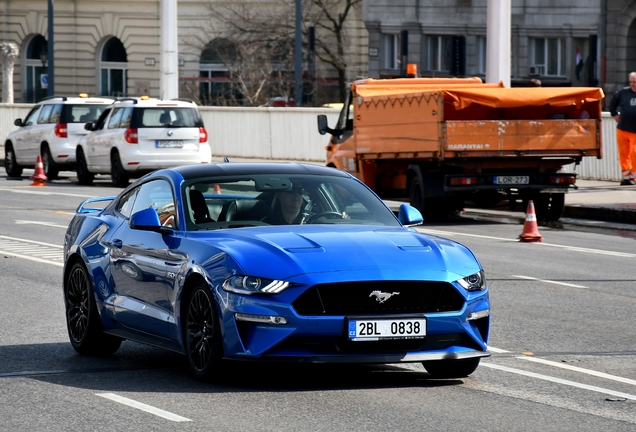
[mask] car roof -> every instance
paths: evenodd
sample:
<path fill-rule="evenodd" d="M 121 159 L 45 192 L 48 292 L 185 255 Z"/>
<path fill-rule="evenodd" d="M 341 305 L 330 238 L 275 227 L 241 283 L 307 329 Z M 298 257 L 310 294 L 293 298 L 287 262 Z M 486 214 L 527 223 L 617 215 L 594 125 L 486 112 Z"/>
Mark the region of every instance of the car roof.
<path fill-rule="evenodd" d="M 340 177 L 351 177 L 348 173 L 329 167 L 310 164 L 295 163 L 289 162 L 268 162 L 264 163 L 223 163 L 201 164 L 181 166 L 168 169 L 179 173 L 186 180 L 208 177 L 219 176 L 249 175 L 256 174 L 276 174 L 295 175 L 293 174 L 326 175 Z M 162 170 L 155 172 L 160 176 Z"/>
<path fill-rule="evenodd" d="M 112 104 L 115 100 L 115 98 L 107 96 L 99 97 L 78 97 L 59 96 L 55 95 L 53 96 L 45 97 L 38 102 L 38 104 L 60 104 L 58 103 L 67 104 Z"/>
<path fill-rule="evenodd" d="M 115 102 L 116 105 L 131 105 L 137 107 L 148 107 L 152 108 L 159 107 L 179 107 L 196 108 L 197 106 L 195 102 L 190 100 L 184 99 L 172 99 L 168 100 L 154 99 L 147 99 L 127 97 L 118 99 Z"/>

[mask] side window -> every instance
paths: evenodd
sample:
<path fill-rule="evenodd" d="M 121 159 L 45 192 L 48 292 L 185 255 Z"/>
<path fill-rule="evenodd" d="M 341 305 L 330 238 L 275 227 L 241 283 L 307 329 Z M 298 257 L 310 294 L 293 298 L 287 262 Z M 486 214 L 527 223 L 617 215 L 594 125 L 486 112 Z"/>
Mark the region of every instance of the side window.
<path fill-rule="evenodd" d="M 117 211 L 121 213 L 124 216 L 128 218 L 132 214 L 132 210 L 136 195 L 140 188 L 135 188 L 122 197 L 119 202 L 117 207 Z"/>
<path fill-rule="evenodd" d="M 40 124 L 49 123 L 49 119 L 53 105 L 44 105 L 42 109 L 38 118 L 38 124 Z"/>
<path fill-rule="evenodd" d="M 62 111 L 64 105 L 60 104 L 54 104 L 56 105 L 51 105 L 52 107 L 49 118 L 48 123 L 56 123 L 54 124 L 60 123 Z"/>
<path fill-rule="evenodd" d="M 108 109 L 104 110 L 101 115 L 97 121 L 93 130 L 102 130 L 105 124 L 105 122 L 111 110 L 109 107 Z"/>
<path fill-rule="evenodd" d="M 124 109 L 123 110 L 119 127 L 122 128 L 130 128 L 131 126 L 131 120 L 133 112 L 133 108 L 132 107 L 128 107 Z"/>
<path fill-rule="evenodd" d="M 29 126 L 34 124 L 42 106 L 38 105 L 33 108 L 29 113 L 25 119 L 23 123 L 24 126 Z"/>
<path fill-rule="evenodd" d="M 111 117 L 108 123 L 108 129 L 114 129 L 119 128 L 119 126 L 124 109 L 122 108 L 115 108 Z"/>
<path fill-rule="evenodd" d="M 139 189 L 133 208 L 132 214 L 147 208 L 153 208 L 157 213 L 160 221 L 163 226 L 172 228 L 176 228 L 176 209 L 170 183 L 165 180 L 155 180 L 143 184 Z"/>

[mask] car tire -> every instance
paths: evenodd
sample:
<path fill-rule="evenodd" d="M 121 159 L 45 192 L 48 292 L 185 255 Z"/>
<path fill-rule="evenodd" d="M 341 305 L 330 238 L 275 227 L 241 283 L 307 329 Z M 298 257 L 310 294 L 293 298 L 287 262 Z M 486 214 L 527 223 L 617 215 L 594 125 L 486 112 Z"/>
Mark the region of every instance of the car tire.
<path fill-rule="evenodd" d="M 446 360 L 424 361 L 422 363 L 427 372 L 434 378 L 463 378 L 473 373 L 477 368 L 480 362 L 480 358 L 468 358 L 470 359 L 452 360 Z"/>
<path fill-rule="evenodd" d="M 108 355 L 118 351 L 123 339 L 104 333 L 97 307 L 91 280 L 83 263 L 78 261 L 74 263 L 68 273 L 64 287 L 64 293 L 67 327 L 70 341 L 74 349 L 79 353 L 85 355 Z"/>
<path fill-rule="evenodd" d="M 53 180 L 57 178 L 59 173 L 59 168 L 55 162 L 50 152 L 48 145 L 42 145 L 41 151 L 42 161 L 43 165 L 44 173 L 48 180 Z"/>
<path fill-rule="evenodd" d="M 86 159 L 82 149 L 78 147 L 76 158 L 76 172 L 79 185 L 92 185 L 94 180 L 94 174 L 88 171 Z"/>
<path fill-rule="evenodd" d="M 15 152 L 11 143 L 7 142 L 5 145 L 5 171 L 9 177 L 20 177 L 22 174 L 24 168 L 17 164 Z"/>
<path fill-rule="evenodd" d="M 111 157 L 111 176 L 112 184 L 117 187 L 126 187 L 129 182 L 129 175 L 123 167 L 119 154 L 115 151 Z"/>
<path fill-rule="evenodd" d="M 206 382 L 217 380 L 222 375 L 221 370 L 223 354 L 222 339 L 219 320 L 214 299 L 207 283 L 200 280 L 193 289 L 187 299 L 184 324 L 185 348 L 189 364 L 197 379 Z"/>

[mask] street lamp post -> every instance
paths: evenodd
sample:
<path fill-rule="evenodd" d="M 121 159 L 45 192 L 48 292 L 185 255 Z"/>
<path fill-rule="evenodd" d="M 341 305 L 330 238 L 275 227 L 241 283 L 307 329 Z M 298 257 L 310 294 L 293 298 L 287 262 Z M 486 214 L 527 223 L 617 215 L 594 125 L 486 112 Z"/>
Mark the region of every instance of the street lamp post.
<path fill-rule="evenodd" d="M 302 106 L 302 0 L 296 0 L 295 29 L 295 69 L 294 73 L 295 87 L 295 106 Z"/>
<path fill-rule="evenodd" d="M 47 57 L 48 64 L 47 75 L 48 81 L 47 94 L 50 96 L 54 95 L 54 0 L 48 0 L 48 50 Z"/>

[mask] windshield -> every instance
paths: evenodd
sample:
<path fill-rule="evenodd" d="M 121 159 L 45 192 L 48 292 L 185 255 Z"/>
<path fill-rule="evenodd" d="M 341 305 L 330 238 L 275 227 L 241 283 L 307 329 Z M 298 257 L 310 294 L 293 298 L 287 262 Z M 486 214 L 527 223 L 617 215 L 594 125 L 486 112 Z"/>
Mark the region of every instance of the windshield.
<path fill-rule="evenodd" d="M 203 125 L 199 112 L 196 108 L 164 107 L 159 108 L 140 108 L 135 110 L 133 121 L 134 127 L 141 128 L 185 127 L 203 127 Z"/>
<path fill-rule="evenodd" d="M 106 108 L 110 106 L 110 104 L 99 105 L 97 104 L 79 104 L 75 105 L 64 105 L 66 111 L 64 114 L 64 118 L 61 122 L 68 123 L 80 123 L 95 122 Z"/>
<path fill-rule="evenodd" d="M 335 176 L 299 175 L 295 176 L 268 174 L 237 177 L 222 177 L 193 180 L 183 185 L 184 204 L 188 230 L 214 229 L 264 225 L 342 224 L 357 224 L 391 226 L 401 226 L 393 214 L 376 195 L 355 179 Z"/>

